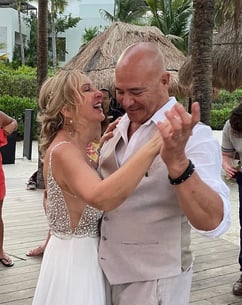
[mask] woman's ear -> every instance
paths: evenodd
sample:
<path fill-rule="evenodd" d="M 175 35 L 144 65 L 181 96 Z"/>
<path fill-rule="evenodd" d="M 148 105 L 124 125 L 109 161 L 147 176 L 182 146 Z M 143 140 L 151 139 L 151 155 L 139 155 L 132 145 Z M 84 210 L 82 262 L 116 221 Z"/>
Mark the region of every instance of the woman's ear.
<path fill-rule="evenodd" d="M 61 115 L 62 114 L 64 118 L 72 118 L 71 112 L 69 110 L 67 106 L 64 106 L 61 111 Z"/>

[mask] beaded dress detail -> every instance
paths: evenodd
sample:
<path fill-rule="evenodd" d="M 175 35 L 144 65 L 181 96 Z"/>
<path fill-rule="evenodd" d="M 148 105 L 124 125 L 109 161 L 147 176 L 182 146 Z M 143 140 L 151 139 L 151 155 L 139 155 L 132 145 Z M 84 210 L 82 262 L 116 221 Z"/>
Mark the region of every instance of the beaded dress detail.
<path fill-rule="evenodd" d="M 59 237 L 64 238 L 69 238 L 73 235 L 76 237 L 83 237 L 87 236 L 91 237 L 95 237 L 99 236 L 99 222 L 102 216 L 103 212 L 91 206 L 87 205 L 85 207 L 79 222 L 73 233 L 72 231 L 70 217 L 68 211 L 62 191 L 56 182 L 52 174 L 51 163 L 53 150 L 60 145 L 65 144 L 69 144 L 69 142 L 63 141 L 54 146 L 50 154 L 47 181 L 48 185 L 47 196 L 47 216 L 51 233 Z"/>
<path fill-rule="evenodd" d="M 37 285 L 34 296 L 32 305 L 106 305 L 104 277 L 98 261 L 99 227 L 99 223 L 103 212 L 88 205 L 85 206 L 77 226 L 72 230 L 71 225 L 71 221 L 67 203 L 66 203 L 61 189 L 52 175 L 51 162 L 53 150 L 58 146 L 69 144 L 69 142 L 63 141 L 54 146 L 50 154 L 47 178 L 47 210 L 46 212 L 51 235 L 50 239 L 44 253 Z"/>

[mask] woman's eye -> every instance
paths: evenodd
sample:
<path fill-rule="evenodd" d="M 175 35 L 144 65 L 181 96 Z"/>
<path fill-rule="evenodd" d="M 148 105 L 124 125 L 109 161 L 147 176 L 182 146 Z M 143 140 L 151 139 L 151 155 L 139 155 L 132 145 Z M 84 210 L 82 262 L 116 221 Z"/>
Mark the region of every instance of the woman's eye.
<path fill-rule="evenodd" d="M 87 92 L 90 91 L 90 86 L 84 86 L 83 88 L 83 92 Z"/>

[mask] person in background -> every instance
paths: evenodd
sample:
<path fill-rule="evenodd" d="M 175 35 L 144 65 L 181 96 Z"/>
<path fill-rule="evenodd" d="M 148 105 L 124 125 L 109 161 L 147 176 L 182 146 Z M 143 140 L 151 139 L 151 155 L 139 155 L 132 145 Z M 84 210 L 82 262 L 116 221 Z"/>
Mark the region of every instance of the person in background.
<path fill-rule="evenodd" d="M 111 102 L 109 108 L 109 113 L 108 113 L 110 117 L 110 121 L 112 122 L 116 120 L 118 118 L 122 117 L 125 113 L 124 109 L 121 107 L 120 102 L 119 104 L 115 97 L 112 97 Z"/>
<path fill-rule="evenodd" d="M 109 124 L 113 122 L 120 117 L 125 113 L 121 106 L 117 101 L 112 95 L 110 90 L 106 88 L 101 88 L 100 90 L 103 94 L 103 103 L 102 105 L 105 117 L 104 121 L 100 124 L 102 124 L 102 129 L 101 133 L 103 134 L 107 128 Z"/>
<path fill-rule="evenodd" d="M 238 104 L 240 105 L 232 110 L 230 117 L 226 122 L 223 129 L 222 136 L 222 146 L 223 168 L 225 172 L 227 177 L 235 179 L 238 185 L 239 195 L 239 211 L 240 233 L 240 250 L 238 260 L 240 268 L 240 276 L 238 280 L 234 283 L 232 291 L 234 295 L 242 296 L 242 171 L 241 167 L 242 153 L 242 104 Z"/>
<path fill-rule="evenodd" d="M 36 190 L 37 186 L 37 175 L 38 171 L 35 171 L 28 180 L 26 184 L 26 189 L 29 190 Z"/>
<path fill-rule="evenodd" d="M 111 121 L 111 116 L 109 114 L 109 109 L 112 98 L 112 96 L 110 90 L 106 88 L 101 88 L 100 91 L 101 91 L 103 96 L 102 101 L 102 106 L 105 117 L 105 118 L 101 123 L 101 134 L 103 134 L 107 128 L 109 124 Z"/>
<path fill-rule="evenodd" d="M 13 261 L 7 254 L 4 250 L 3 246 L 4 238 L 4 234 L 3 211 L 3 203 L 6 192 L 5 178 L 3 169 L 2 164 L 2 157 L 0 153 L 0 261 L 3 265 L 7 267 L 11 267 L 14 265 Z M 4 113 L 5 112 L 0 111 L 0 146 L 3 146 L 7 144 L 7 136 L 11 135 L 15 130 L 17 130 L 18 125 L 16 120 L 13 118 Z"/>
<path fill-rule="evenodd" d="M 192 278 L 193 260 L 191 249 L 191 227 L 201 234 L 212 238 L 220 235 L 227 230 L 230 224 L 230 211 L 229 190 L 221 176 L 222 161 L 220 145 L 213 135 L 210 127 L 201 123 L 193 124 L 197 117 L 198 103 L 192 103 L 191 115 L 187 113 L 182 105 L 176 101 L 175 97 L 170 97 L 168 92 L 170 75 L 166 70 L 162 51 L 156 44 L 148 42 L 140 42 L 125 49 L 118 60 L 115 71 L 115 78 L 116 98 L 126 112 L 122 117 L 114 132 L 114 136 L 104 144 L 100 152 L 99 165 L 98 171 L 104 180 L 117 171 L 152 135 L 158 120 L 163 141 L 160 155 L 155 159 L 143 178 L 136 188 L 128 197 L 122 205 L 111 211 L 105 211 L 101 222 L 101 235 L 99 249 L 99 261 L 110 285 L 112 305 L 188 305 Z M 167 128 L 167 124 L 172 126 L 173 133 Z"/>
<path fill-rule="evenodd" d="M 40 139 L 40 150 L 43 163 L 43 172 L 46 194 L 46 213 L 50 231 L 50 238 L 44 252 L 41 268 L 33 300 L 33 305 L 106 305 L 104 277 L 98 262 L 97 252 L 99 241 L 99 223 L 104 210 L 111 210 L 121 204 L 135 188 L 138 183 L 143 177 L 155 157 L 159 154 L 162 143 L 162 138 L 158 128 L 154 134 L 135 155 L 130 158 L 116 173 L 106 179 L 101 179 L 87 153 L 86 148 L 89 143 L 97 140 L 97 135 L 101 129 L 101 122 L 104 118 L 102 107 L 102 93 L 94 87 L 89 78 L 78 69 L 66 70 L 62 69 L 55 75 L 47 80 L 43 85 L 40 91 L 39 100 L 41 128 Z"/>

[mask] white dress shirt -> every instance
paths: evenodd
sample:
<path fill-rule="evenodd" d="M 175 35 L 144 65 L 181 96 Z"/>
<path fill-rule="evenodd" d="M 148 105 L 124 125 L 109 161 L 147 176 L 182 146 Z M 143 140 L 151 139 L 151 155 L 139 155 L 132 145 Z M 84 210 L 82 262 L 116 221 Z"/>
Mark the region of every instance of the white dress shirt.
<path fill-rule="evenodd" d="M 223 219 L 216 229 L 209 231 L 196 230 L 193 226 L 193 229 L 199 233 L 208 237 L 217 237 L 224 233 L 229 227 L 231 222 L 230 215 L 230 199 L 229 201 L 230 192 L 228 187 L 222 179 L 221 175 L 222 163 L 221 149 L 218 141 L 213 135 L 210 127 L 199 122 L 193 129 L 193 133 L 188 141 L 185 150 L 187 158 L 191 159 L 191 160 L 195 166 L 195 170 L 204 182 L 210 186 L 213 190 L 219 194 L 223 201 L 224 212 Z M 172 96 L 167 103 L 161 108 L 146 122 L 139 127 L 133 134 L 129 141 L 128 140 L 127 132 L 130 122 L 127 114 L 124 115 L 117 126 L 117 128 L 121 134 L 124 142 L 123 144 L 117 147 L 116 151 L 119 164 L 122 165 L 137 149 L 137 144 L 141 138 L 150 139 L 150 128 L 146 128 L 149 126 L 165 119 L 165 111 L 169 110 L 178 101 Z"/>

